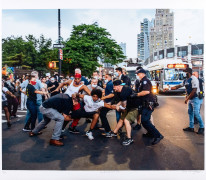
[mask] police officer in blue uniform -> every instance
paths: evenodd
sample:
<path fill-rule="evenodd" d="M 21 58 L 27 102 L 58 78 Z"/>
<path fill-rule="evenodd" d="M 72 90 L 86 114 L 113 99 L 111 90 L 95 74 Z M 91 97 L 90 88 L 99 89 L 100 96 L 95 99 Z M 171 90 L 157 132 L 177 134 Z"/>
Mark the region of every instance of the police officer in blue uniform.
<path fill-rule="evenodd" d="M 188 68 L 185 70 L 186 74 L 186 78 L 187 78 L 182 84 L 169 88 L 170 89 L 169 90 L 174 90 L 182 87 L 185 86 L 187 95 L 185 100 L 185 104 L 189 103 L 188 104 L 188 111 L 190 123 L 189 121 L 189 127 L 183 129 L 184 131 L 193 132 L 194 132 L 194 117 L 196 117 L 199 123 L 199 129 L 197 133 L 198 134 L 204 134 L 204 124 L 199 112 L 200 108 L 200 102 L 198 97 L 199 91 L 200 93 L 199 83 L 198 79 L 194 76 L 192 74 L 192 69 L 190 68 Z M 168 90 L 168 89 L 166 89 L 164 90 Z"/>
<path fill-rule="evenodd" d="M 142 107 L 141 122 L 143 126 L 147 131 L 147 134 L 143 134 L 143 137 L 150 137 L 154 138 L 152 145 L 154 145 L 158 143 L 164 138 L 151 122 L 150 120 L 152 112 L 153 112 L 154 108 L 154 99 L 152 93 L 152 85 L 150 81 L 146 76 L 146 71 L 142 68 L 136 72 L 140 80 L 140 84 L 138 93 L 136 95 L 140 97 L 141 97 L 142 103 Z"/>

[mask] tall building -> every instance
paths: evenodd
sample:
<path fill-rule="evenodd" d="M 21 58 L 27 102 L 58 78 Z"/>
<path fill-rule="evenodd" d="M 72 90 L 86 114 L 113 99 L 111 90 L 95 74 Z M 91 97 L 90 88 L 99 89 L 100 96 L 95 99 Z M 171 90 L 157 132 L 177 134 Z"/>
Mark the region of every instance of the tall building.
<path fill-rule="evenodd" d="M 169 9 L 156 9 L 156 11 L 154 23 L 154 27 L 151 28 L 149 39 L 150 53 L 151 54 L 156 51 L 161 50 L 166 48 L 170 48 L 174 47 L 174 14 L 172 11 L 171 14 Z"/>
<path fill-rule="evenodd" d="M 124 56 L 126 56 L 126 43 L 122 43 L 122 41 L 119 45 L 122 49 Z"/>
<path fill-rule="evenodd" d="M 140 59 L 144 61 L 145 60 L 149 57 L 150 53 L 149 48 L 149 40 L 150 30 L 153 26 L 153 22 L 155 21 L 151 20 L 153 21 L 149 21 L 149 20 L 145 18 L 142 23 L 141 21 L 140 24 L 140 28 L 141 26 L 140 32 L 141 33 L 137 35 L 137 45 L 138 43 L 137 49 L 138 59 Z"/>

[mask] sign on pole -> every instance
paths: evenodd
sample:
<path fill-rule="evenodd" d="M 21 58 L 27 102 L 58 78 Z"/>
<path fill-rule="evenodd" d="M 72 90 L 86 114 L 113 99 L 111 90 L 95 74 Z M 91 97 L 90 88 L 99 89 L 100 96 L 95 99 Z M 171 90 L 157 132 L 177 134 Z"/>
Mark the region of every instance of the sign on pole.
<path fill-rule="evenodd" d="M 63 50 L 61 49 L 59 49 L 59 59 L 62 60 L 63 60 Z"/>
<path fill-rule="evenodd" d="M 64 48 L 64 45 L 62 44 L 53 44 L 53 48 Z"/>

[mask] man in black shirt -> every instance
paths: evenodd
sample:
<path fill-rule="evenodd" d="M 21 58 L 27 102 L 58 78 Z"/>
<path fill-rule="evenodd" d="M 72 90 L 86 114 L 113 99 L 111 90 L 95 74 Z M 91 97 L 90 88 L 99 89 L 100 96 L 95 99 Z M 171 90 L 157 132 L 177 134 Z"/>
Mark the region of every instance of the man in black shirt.
<path fill-rule="evenodd" d="M 69 97 L 69 95 L 65 94 L 58 94 L 43 102 L 42 106 L 40 107 L 40 111 L 42 112 L 44 119 L 44 120 L 39 123 L 34 130 L 31 131 L 29 135 L 30 135 L 30 137 L 40 134 L 40 132 L 51 120 L 55 120 L 56 122 L 54 130 L 52 137 L 50 141 L 50 145 L 61 146 L 63 146 L 63 142 L 59 141 L 61 133 L 62 128 L 64 121 L 68 121 L 72 120 L 69 115 L 69 113 L 72 109 L 73 105 L 73 99 L 71 99 L 76 97 Z"/>
<path fill-rule="evenodd" d="M 51 97 L 52 96 L 56 95 L 60 93 L 60 91 L 54 91 L 59 85 L 59 84 L 53 76 L 51 79 L 51 83 L 49 84 L 48 89 L 51 93 Z"/>
<path fill-rule="evenodd" d="M 114 87 L 114 91 L 117 92 L 117 96 L 118 96 L 120 101 L 117 105 L 117 110 L 122 112 L 121 115 L 121 117 L 116 127 L 112 133 L 111 131 L 111 136 L 117 136 L 118 129 L 119 130 L 123 125 L 124 124 L 126 129 L 127 137 L 121 144 L 126 146 L 131 144 L 132 142 L 133 144 L 133 140 L 131 136 L 131 123 L 133 123 L 136 119 L 138 115 L 138 108 L 141 104 L 141 103 L 140 99 L 135 97 L 133 98 L 129 97 L 133 94 L 133 91 L 131 87 L 120 85 L 123 83 L 119 80 L 117 80 L 113 82 Z"/>
<path fill-rule="evenodd" d="M 127 86 L 131 86 L 131 81 L 129 77 L 123 74 L 122 69 L 123 68 L 119 67 L 114 70 L 116 70 L 115 75 L 117 78 L 118 79 L 123 81 L 123 84 L 124 82 Z"/>

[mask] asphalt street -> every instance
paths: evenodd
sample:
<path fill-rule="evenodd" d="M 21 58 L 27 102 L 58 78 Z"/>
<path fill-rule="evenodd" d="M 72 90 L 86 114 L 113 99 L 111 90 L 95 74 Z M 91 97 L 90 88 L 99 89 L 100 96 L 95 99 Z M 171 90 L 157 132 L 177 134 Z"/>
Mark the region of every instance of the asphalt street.
<path fill-rule="evenodd" d="M 23 115 L 16 119 L 12 119 L 13 123 L 10 129 L 7 128 L 4 115 L 2 118 L 2 169 L 5 170 L 204 170 L 204 136 L 189 132 L 185 132 L 181 130 L 189 125 L 189 118 L 187 112 L 187 106 L 184 102 L 184 96 L 178 95 L 160 95 L 158 97 L 160 106 L 156 108 L 153 113 L 153 117 L 156 128 L 163 134 L 164 138 L 160 143 L 153 146 L 151 144 L 152 139 L 144 138 L 141 135 L 146 132 L 144 128 L 138 131 L 132 131 L 132 135 L 134 140 L 133 144 L 127 147 L 122 146 L 120 138 L 106 138 L 100 130 L 95 130 L 94 135 L 95 139 L 91 141 L 85 136 L 85 132 L 89 129 L 90 124 L 85 123 L 85 118 L 80 120 L 78 127 L 80 134 L 72 134 L 66 131 L 63 141 L 65 145 L 62 147 L 57 147 L 49 145 L 49 141 L 51 137 L 54 126 L 54 121 L 48 124 L 47 128 L 43 130 L 43 134 L 36 137 L 29 137 L 27 132 L 22 131 L 26 112 L 18 111 L 18 115 Z M 116 122 L 115 112 L 110 110 L 108 117 L 111 128 L 114 129 Z M 201 114 L 204 120 L 204 104 L 201 110 Z M 195 131 L 198 131 L 198 125 L 195 125 Z"/>

